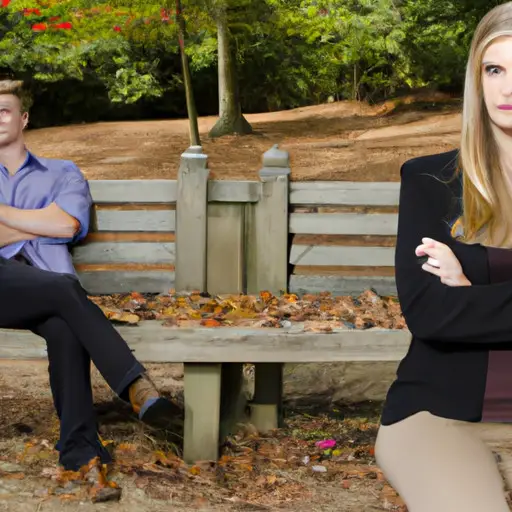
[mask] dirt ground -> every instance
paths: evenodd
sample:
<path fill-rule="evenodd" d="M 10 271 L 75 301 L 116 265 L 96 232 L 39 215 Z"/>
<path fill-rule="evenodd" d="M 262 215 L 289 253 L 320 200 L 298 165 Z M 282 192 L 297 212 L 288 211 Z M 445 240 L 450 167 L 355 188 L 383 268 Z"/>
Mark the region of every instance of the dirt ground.
<path fill-rule="evenodd" d="M 254 130 L 254 134 L 242 137 L 232 136 L 211 140 L 206 135 L 217 119 L 213 117 L 202 117 L 199 122 L 203 148 L 209 159 L 209 168 L 214 179 L 257 179 L 263 153 L 276 144 L 290 152 L 293 180 L 397 181 L 400 165 L 409 158 L 426 154 L 450 150 L 456 147 L 459 134 L 460 108 L 459 101 L 439 94 L 431 94 L 427 97 L 418 96 L 402 99 L 400 104 L 389 102 L 375 106 L 354 102 L 340 102 L 270 113 L 246 115 Z M 163 120 L 88 124 L 27 131 L 27 139 L 30 149 L 42 156 L 74 160 L 89 179 L 176 179 L 179 156 L 189 145 L 188 120 Z"/>
<path fill-rule="evenodd" d="M 375 464 L 373 448 L 381 405 L 380 401 L 368 401 L 351 405 L 323 404 L 319 407 L 287 401 L 285 405 L 286 428 L 262 437 L 246 426 L 237 437 L 229 439 L 223 448 L 220 463 L 199 462 L 192 467 L 179 465 L 180 446 L 169 442 L 136 421 L 128 407 L 117 399 L 93 369 L 93 386 L 102 437 L 116 457 L 110 477 L 124 489 L 119 503 L 92 504 L 82 492 L 63 494 L 56 482 L 57 454 L 53 448 L 58 436 L 58 422 L 53 410 L 48 382 L 46 361 L 0 361 L 0 511 L 19 512 L 68 511 L 157 512 L 171 510 L 196 511 L 229 511 L 366 512 L 386 511 L 407 512 L 406 507 L 384 478 Z M 370 384 L 380 374 L 386 381 L 391 378 L 393 368 L 383 363 L 382 368 L 354 363 L 348 372 L 342 370 L 347 396 L 366 395 Z M 150 374 L 162 392 L 182 403 L 182 366 L 174 364 L 147 365 Z M 512 428 L 502 428 L 486 437 L 500 453 L 512 453 Z M 331 450 L 316 446 L 317 441 L 336 440 L 336 446 Z M 293 395 L 293 381 L 288 380 L 287 396 Z"/>
<path fill-rule="evenodd" d="M 400 500 L 383 479 L 374 464 L 372 449 L 380 406 L 378 402 L 330 409 L 331 418 L 308 409 L 287 409 L 287 428 L 274 435 L 252 439 L 249 430 L 222 451 L 231 462 L 224 467 L 222 477 L 211 478 L 211 470 L 200 465 L 199 474 L 192 475 L 188 468 L 184 479 L 176 469 L 154 464 L 155 454 L 172 452 L 172 447 L 134 419 L 128 407 L 115 398 L 94 369 L 94 389 L 103 440 L 112 441 L 117 459 L 112 477 L 124 489 L 120 503 L 92 504 L 81 496 L 54 496 L 47 493 L 57 487 L 52 478 L 56 473 L 57 455 L 53 447 L 58 435 L 58 423 L 53 411 L 45 361 L 0 361 L 0 510 L 21 512 L 74 510 L 79 503 L 81 511 L 105 510 L 129 512 L 152 512 L 170 510 L 209 510 L 228 511 L 273 510 L 360 512 L 386 510 L 403 511 Z M 182 369 L 180 365 L 148 365 L 151 375 L 165 394 L 182 401 Z M 340 451 L 336 460 L 318 459 L 322 452 L 315 448 L 315 443 L 329 437 L 337 438 Z M 246 454 L 252 451 L 263 456 L 248 461 Z M 326 467 L 326 472 L 315 472 L 314 464 Z"/>

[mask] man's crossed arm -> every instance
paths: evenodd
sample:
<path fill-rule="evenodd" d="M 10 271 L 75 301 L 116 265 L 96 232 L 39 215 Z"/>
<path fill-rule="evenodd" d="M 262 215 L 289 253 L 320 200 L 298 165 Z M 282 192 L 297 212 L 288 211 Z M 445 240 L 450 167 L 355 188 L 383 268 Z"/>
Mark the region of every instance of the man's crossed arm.
<path fill-rule="evenodd" d="M 9 206 L 4 204 L 0 204 L 0 246 L 8 245 L 19 241 L 30 240 L 41 237 L 58 238 L 69 239 L 74 237 L 80 229 L 80 222 L 75 218 L 60 208 L 55 202 L 46 207 L 41 209 L 21 209 Z"/>
<path fill-rule="evenodd" d="M 36 236 L 31 234 L 20 231 L 9 227 L 4 224 L 0 223 L 0 248 L 19 242 L 23 241 L 32 240 L 36 238 Z"/>
<path fill-rule="evenodd" d="M 66 175 L 65 181 L 55 199 L 49 206 L 38 209 L 30 209 L 18 208 L 0 203 L 0 247 L 18 242 L 40 238 L 46 239 L 46 243 L 53 243 L 64 244 L 81 239 L 86 236 L 89 226 L 89 217 L 92 200 L 87 182 L 75 165 L 73 171 Z"/>

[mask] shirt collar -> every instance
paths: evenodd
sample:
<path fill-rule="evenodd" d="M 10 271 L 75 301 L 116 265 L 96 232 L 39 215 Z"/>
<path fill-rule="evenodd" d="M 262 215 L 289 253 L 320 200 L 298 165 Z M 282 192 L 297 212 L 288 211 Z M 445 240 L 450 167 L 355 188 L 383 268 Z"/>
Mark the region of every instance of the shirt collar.
<path fill-rule="evenodd" d="M 31 152 L 27 150 L 27 156 L 25 161 L 21 167 L 20 170 L 22 169 L 28 165 L 33 165 L 38 168 L 43 170 L 47 170 L 48 168 L 38 157 Z"/>
<path fill-rule="evenodd" d="M 11 176 L 19 176 L 22 174 L 30 173 L 32 171 L 36 169 L 41 170 L 48 170 L 48 168 L 37 156 L 30 152 L 31 151 L 26 150 L 27 152 L 26 157 L 23 163 L 19 168 L 16 173 Z M 8 172 L 4 167 L 0 165 L 0 169 L 3 174 L 8 177 L 10 176 Z"/>

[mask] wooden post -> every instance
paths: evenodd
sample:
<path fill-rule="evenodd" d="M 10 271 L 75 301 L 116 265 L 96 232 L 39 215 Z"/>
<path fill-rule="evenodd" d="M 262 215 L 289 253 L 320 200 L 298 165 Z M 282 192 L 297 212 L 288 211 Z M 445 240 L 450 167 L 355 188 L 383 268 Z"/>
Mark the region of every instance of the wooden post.
<path fill-rule="evenodd" d="M 244 205 L 239 203 L 224 203 L 220 202 L 208 204 L 207 269 L 207 290 L 211 295 L 243 293 L 244 284 L 244 275 L 243 271 L 244 259 L 244 238 L 243 234 L 244 224 Z M 236 196 L 231 199 L 236 201 Z"/>
<path fill-rule="evenodd" d="M 221 390 L 220 423 L 220 442 L 222 443 L 227 436 L 235 434 L 239 423 L 243 423 L 247 420 L 245 412 L 247 405 L 247 397 L 245 396 L 243 367 L 243 363 L 222 363 Z"/>
<path fill-rule="evenodd" d="M 258 203 L 248 206 L 248 242 L 247 283 L 248 293 L 256 294 L 264 290 L 277 294 L 287 290 L 288 276 L 288 220 L 289 180 L 290 170 L 288 153 L 279 149 L 276 144 L 263 155 L 263 166 L 259 173 L 262 184 L 262 193 Z"/>
<path fill-rule="evenodd" d="M 193 463 L 199 460 L 218 460 L 221 397 L 221 364 L 204 364 L 184 363 L 184 392 L 185 410 L 184 433 L 184 460 L 188 463 Z"/>
<path fill-rule="evenodd" d="M 181 155 L 181 162 L 178 175 L 178 182 L 176 216 L 176 248 L 175 271 L 175 288 L 178 292 L 195 290 L 206 291 L 207 281 L 207 201 L 208 181 L 207 156 L 203 154 L 201 146 L 192 146 Z"/>
<path fill-rule="evenodd" d="M 283 363 L 260 363 L 255 365 L 255 389 L 253 401 L 251 408 L 251 421 L 261 433 L 267 432 L 282 425 L 282 395 L 283 367 Z"/>
<path fill-rule="evenodd" d="M 288 152 L 280 150 L 276 144 L 263 155 L 263 166 L 259 173 L 262 184 L 262 194 L 259 202 L 248 207 L 247 218 L 247 285 L 249 293 L 256 294 L 262 291 L 268 291 L 276 295 L 287 291 L 288 277 L 288 215 L 290 166 Z M 283 366 L 282 362 L 255 365 L 255 393 L 251 409 L 251 421 L 260 432 L 266 432 L 282 425 L 282 378 Z"/>

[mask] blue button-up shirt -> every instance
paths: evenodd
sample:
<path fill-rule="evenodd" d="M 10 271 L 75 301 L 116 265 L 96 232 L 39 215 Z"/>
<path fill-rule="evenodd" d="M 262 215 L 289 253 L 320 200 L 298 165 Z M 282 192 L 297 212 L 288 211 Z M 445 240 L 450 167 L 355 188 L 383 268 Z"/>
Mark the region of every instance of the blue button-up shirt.
<path fill-rule="evenodd" d="M 70 161 L 39 158 L 28 152 L 25 162 L 14 175 L 10 175 L 7 169 L 0 164 L 0 202 L 21 209 L 39 209 L 47 207 L 54 202 L 63 210 L 78 220 L 80 224 L 80 231 L 71 239 L 42 237 L 27 241 L 21 241 L 0 248 L 0 257 L 8 259 L 20 254 L 36 267 L 47 270 L 63 273 L 75 274 L 69 249 L 69 244 L 74 243 L 85 237 L 89 228 L 92 199 L 87 181 L 76 165 Z"/>

